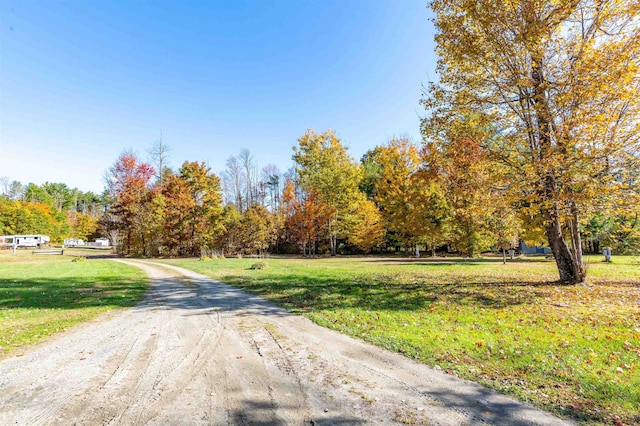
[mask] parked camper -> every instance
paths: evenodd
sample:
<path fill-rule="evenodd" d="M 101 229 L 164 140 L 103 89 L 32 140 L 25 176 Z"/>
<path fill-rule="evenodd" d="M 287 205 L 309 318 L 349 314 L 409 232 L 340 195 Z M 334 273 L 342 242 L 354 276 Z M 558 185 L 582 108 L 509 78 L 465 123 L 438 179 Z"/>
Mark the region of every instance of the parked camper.
<path fill-rule="evenodd" d="M 69 238 L 64 240 L 64 245 L 65 247 L 69 247 L 84 246 L 85 244 L 85 242 L 81 239 L 80 239 Z"/>
<path fill-rule="evenodd" d="M 17 247 L 35 247 L 39 248 L 45 246 L 49 244 L 50 240 L 49 236 L 43 235 L 13 235 L 9 236 L 4 236 L 0 237 L 0 242 L 4 245 L 14 245 Z"/>
<path fill-rule="evenodd" d="M 14 246 L 15 242 L 14 236 L 0 236 L 0 248 L 11 248 Z"/>

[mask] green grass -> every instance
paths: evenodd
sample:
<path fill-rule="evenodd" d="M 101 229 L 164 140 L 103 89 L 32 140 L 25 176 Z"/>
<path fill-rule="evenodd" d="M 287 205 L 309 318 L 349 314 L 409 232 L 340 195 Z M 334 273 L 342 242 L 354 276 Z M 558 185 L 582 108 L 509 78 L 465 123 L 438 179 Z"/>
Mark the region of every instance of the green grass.
<path fill-rule="evenodd" d="M 457 376 L 473 380 L 558 414 L 591 424 L 610 424 L 617 418 L 629 424 L 640 424 L 640 258 L 614 257 L 613 263 L 602 263 L 600 257 L 589 258 L 589 282 L 583 285 L 567 286 L 555 285 L 557 277 L 554 261 L 537 258 L 518 260 L 502 266 L 501 259 L 412 259 L 371 257 L 324 259 L 267 259 L 267 269 L 251 271 L 252 259 L 174 260 L 168 262 L 200 272 L 271 300 L 320 324 L 403 354 Z"/>
<path fill-rule="evenodd" d="M 0 359 L 13 354 L 20 355 L 23 346 L 35 343 L 83 321 L 90 320 L 107 311 L 116 308 L 132 306 L 142 298 L 147 288 L 147 281 L 143 272 L 137 268 L 107 260 L 87 260 L 83 262 L 71 262 L 72 256 L 35 256 L 30 254 L 23 253 L 10 257 L 5 253 L 0 254 Z"/>

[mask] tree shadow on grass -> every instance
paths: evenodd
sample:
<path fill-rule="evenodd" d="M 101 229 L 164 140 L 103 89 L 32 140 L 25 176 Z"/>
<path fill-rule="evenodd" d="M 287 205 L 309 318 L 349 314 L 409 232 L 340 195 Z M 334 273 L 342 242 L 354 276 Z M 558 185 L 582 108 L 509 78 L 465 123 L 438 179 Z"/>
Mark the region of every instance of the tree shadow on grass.
<path fill-rule="evenodd" d="M 44 278 L 14 279 L 0 278 L 0 309 L 30 308 L 45 309 L 75 309 L 106 306 L 115 307 L 126 307 L 133 306 L 141 300 L 148 286 L 145 280 L 124 279 L 119 276 L 103 276 L 95 280 L 84 277 L 72 277 L 66 276 L 61 278 Z"/>
<path fill-rule="evenodd" d="M 295 311 L 312 308 L 318 310 L 353 308 L 404 311 L 423 310 L 436 303 L 476 307 L 501 309 L 510 306 L 532 303 L 545 296 L 544 291 L 537 291 L 542 287 L 547 287 L 556 283 L 537 281 L 498 282 L 476 277 L 473 281 L 444 283 L 434 282 L 433 278 L 409 283 L 393 282 L 393 278 L 320 276 L 307 274 L 279 274 L 268 273 L 255 276 L 237 275 L 225 275 L 221 280 Z M 17 308 L 74 309 L 99 306 L 126 307 L 133 306 L 142 299 L 148 285 L 142 280 L 123 279 L 120 275 L 96 277 L 31 278 L 24 280 L 0 278 L 0 309 Z M 152 303 L 163 304 L 168 308 L 199 309 L 203 307 L 202 296 L 208 300 L 205 304 L 229 311 L 255 305 L 258 301 L 208 279 L 192 280 L 195 289 L 174 278 L 154 281 L 153 289 L 156 300 Z"/>
<path fill-rule="evenodd" d="M 267 276 L 261 278 L 231 275 L 220 278 L 224 282 L 237 286 L 247 291 L 264 297 L 278 304 L 291 308 L 306 309 L 310 307 L 316 310 L 357 308 L 375 310 L 411 311 L 425 309 L 435 303 L 444 303 L 455 305 L 500 309 L 511 306 L 533 303 L 546 296 L 544 291 L 538 291 L 542 287 L 548 287 L 557 283 L 521 281 L 509 283 L 474 282 L 438 284 L 434 283 L 397 283 L 375 282 L 360 283 L 350 279 L 341 279 L 303 275 L 288 275 L 275 278 Z"/>
<path fill-rule="evenodd" d="M 367 258 L 362 261 L 370 263 L 390 264 L 402 266 L 472 266 L 486 264 L 502 264 L 504 259 L 500 256 L 495 257 L 471 258 L 464 258 L 456 257 L 452 258 L 444 257 L 427 257 L 413 258 L 409 257 L 395 258 L 390 257 L 384 258 Z M 519 257 L 514 259 L 507 259 L 507 264 L 515 263 L 518 264 L 551 263 L 555 262 L 553 258 L 539 257 Z"/>

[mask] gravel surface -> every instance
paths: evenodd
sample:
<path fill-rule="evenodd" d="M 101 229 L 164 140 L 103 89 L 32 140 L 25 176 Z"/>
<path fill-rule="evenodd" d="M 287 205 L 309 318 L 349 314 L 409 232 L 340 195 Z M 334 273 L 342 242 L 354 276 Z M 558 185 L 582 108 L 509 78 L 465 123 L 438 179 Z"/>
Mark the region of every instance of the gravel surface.
<path fill-rule="evenodd" d="M 463 425 L 486 424 L 509 425 L 554 425 L 569 424 L 549 414 L 506 397 L 472 382 L 461 380 L 408 359 L 313 324 L 306 318 L 293 315 L 261 299 L 191 271 L 144 261 L 118 260 L 144 269 L 152 280 L 152 287 L 144 301 L 134 308 L 103 316 L 98 320 L 72 329 L 37 346 L 23 356 L 6 359 L 0 363 L 0 425 L 63 424 L 173 425 L 178 424 L 319 425 L 396 424 Z"/>

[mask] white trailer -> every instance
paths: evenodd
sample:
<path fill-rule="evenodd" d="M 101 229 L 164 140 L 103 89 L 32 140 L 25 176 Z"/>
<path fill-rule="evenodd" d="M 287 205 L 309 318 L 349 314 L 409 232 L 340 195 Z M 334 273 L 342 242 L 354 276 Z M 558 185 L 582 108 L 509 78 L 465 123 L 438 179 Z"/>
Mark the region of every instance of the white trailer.
<path fill-rule="evenodd" d="M 0 237 L 0 241 L 1 241 L 3 245 L 9 245 L 17 247 L 35 247 L 39 248 L 48 245 L 50 241 L 50 237 L 45 235 L 33 234 L 35 235 L 18 235 L 4 236 Z"/>

